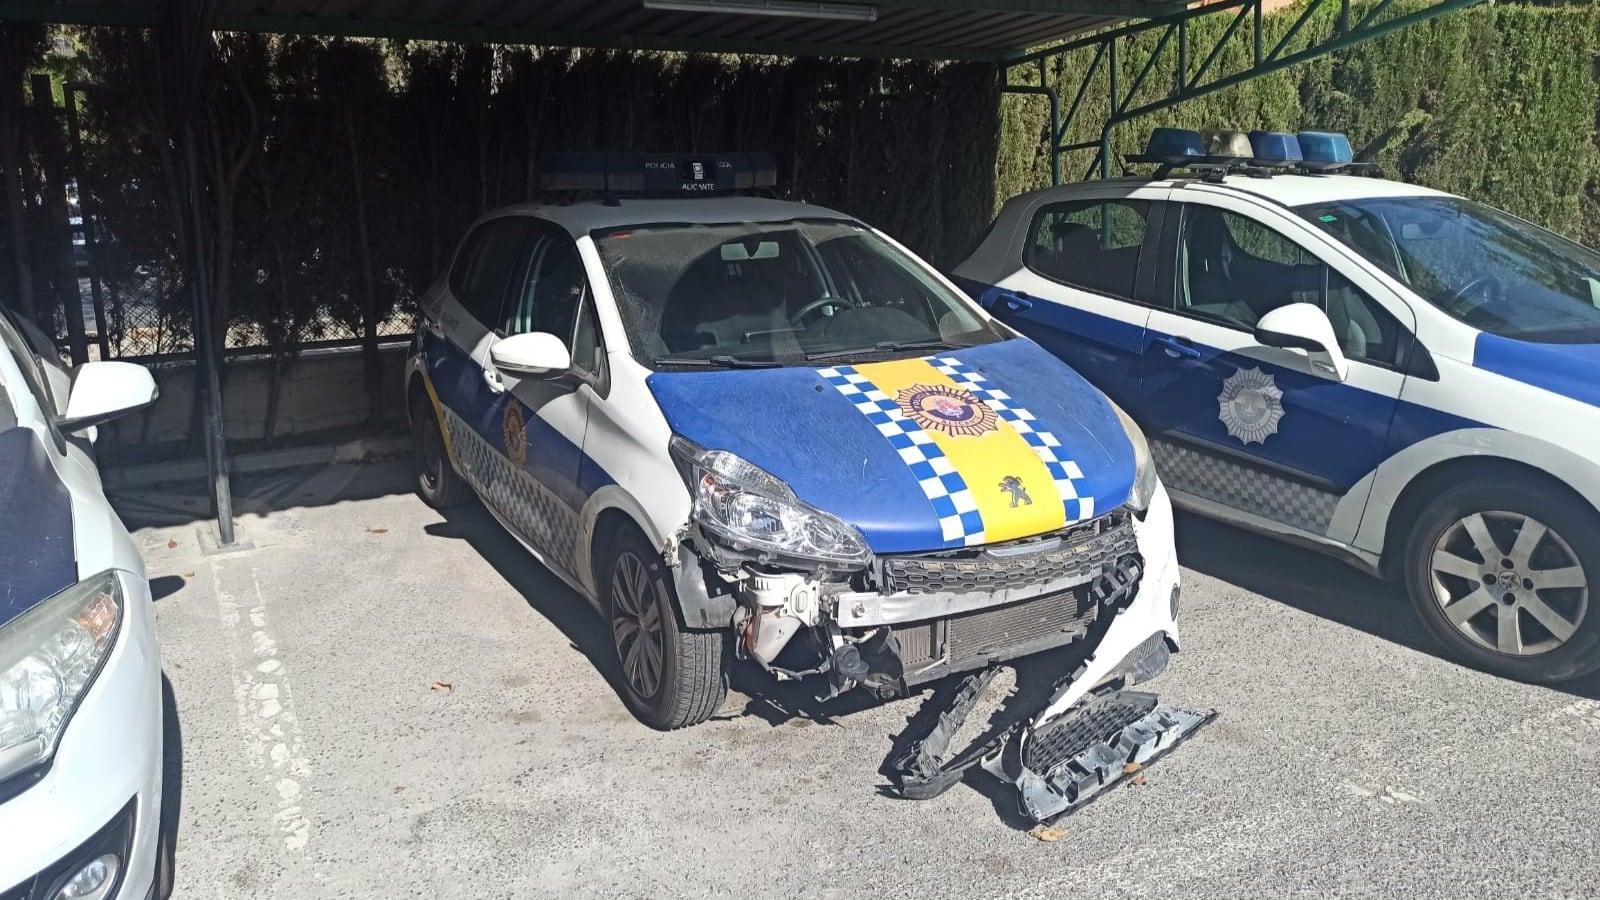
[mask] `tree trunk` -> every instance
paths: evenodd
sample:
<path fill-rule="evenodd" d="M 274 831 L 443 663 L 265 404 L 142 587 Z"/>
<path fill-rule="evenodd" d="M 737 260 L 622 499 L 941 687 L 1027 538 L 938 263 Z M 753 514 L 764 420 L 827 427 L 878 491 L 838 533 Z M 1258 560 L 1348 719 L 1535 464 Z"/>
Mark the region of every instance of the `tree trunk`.
<path fill-rule="evenodd" d="M 364 172 L 357 133 L 353 122 L 346 119 L 346 129 L 353 188 L 358 243 L 359 273 L 361 279 L 363 332 L 362 337 L 363 361 L 369 412 L 369 423 L 374 427 L 381 427 L 384 419 L 381 362 L 378 354 L 377 309 L 368 223 L 368 213 L 365 196 Z"/>

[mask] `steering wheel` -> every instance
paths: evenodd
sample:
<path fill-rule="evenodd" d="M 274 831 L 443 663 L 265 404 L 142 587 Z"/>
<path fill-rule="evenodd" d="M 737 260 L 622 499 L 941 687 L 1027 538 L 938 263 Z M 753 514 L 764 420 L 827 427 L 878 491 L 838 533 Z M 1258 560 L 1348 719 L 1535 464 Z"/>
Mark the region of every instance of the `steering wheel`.
<path fill-rule="evenodd" d="M 852 308 L 853 304 L 844 298 L 825 296 L 807 304 L 791 316 L 791 321 L 798 325 L 803 325 L 805 320 L 823 310 L 831 307 L 844 308 Z"/>
<path fill-rule="evenodd" d="M 1484 302 L 1492 302 L 1501 291 L 1503 286 L 1498 278 L 1493 275 L 1484 275 L 1473 279 L 1453 294 L 1446 306 L 1453 311 L 1464 314 L 1472 311 L 1482 304 L 1469 301 L 1475 294 L 1482 293 Z"/>

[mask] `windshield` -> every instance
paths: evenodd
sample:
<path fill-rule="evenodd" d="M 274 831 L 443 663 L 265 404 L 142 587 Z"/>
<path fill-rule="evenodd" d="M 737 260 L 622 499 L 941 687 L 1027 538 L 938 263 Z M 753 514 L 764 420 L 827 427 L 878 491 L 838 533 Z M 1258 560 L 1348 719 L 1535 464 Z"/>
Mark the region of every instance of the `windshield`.
<path fill-rule="evenodd" d="M 969 301 L 942 285 L 924 266 L 857 223 L 807 220 L 776 223 L 666 224 L 610 229 L 593 233 L 632 346 L 645 363 L 657 366 L 787 365 L 864 356 L 955 348 L 999 340 L 1002 336 L 971 308 Z"/>
<path fill-rule="evenodd" d="M 1489 207 L 1454 197 L 1414 197 L 1355 200 L 1301 207 L 1298 211 L 1314 224 L 1389 272 L 1431 303 L 1465 323 L 1486 332 L 1529 341 L 1560 343 L 1600 343 L 1600 254 Z"/>

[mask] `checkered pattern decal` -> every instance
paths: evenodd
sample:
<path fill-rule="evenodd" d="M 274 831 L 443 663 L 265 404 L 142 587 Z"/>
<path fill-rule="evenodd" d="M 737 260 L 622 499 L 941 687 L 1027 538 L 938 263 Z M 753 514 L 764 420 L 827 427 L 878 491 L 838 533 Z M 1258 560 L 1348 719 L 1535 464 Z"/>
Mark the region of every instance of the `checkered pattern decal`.
<path fill-rule="evenodd" d="M 575 571 L 578 516 L 564 501 L 525 471 L 515 468 L 508 459 L 454 413 L 445 409 L 445 420 L 456 457 L 465 478 L 481 498 L 512 525 L 519 535 L 553 563 L 570 572 Z"/>
<path fill-rule="evenodd" d="M 1151 444 L 1160 477 L 1173 488 L 1316 534 L 1326 534 L 1340 496 L 1181 445 L 1157 440 Z"/>
<path fill-rule="evenodd" d="M 925 495 L 934 507 L 945 544 L 951 547 L 980 545 L 985 542 L 983 526 L 976 501 L 967 485 L 935 442 L 918 424 L 904 415 L 894 400 L 875 387 L 850 365 L 820 369 L 819 374 L 862 413 L 889 442 L 916 478 Z"/>
<path fill-rule="evenodd" d="M 1067 525 L 1093 518 L 1095 514 L 1095 499 L 1091 496 L 1080 496 L 1079 485 L 1085 478 L 1080 466 L 1073 460 L 1060 457 L 1061 443 L 1051 432 L 1033 428 L 1034 415 L 1025 408 L 1014 405 L 1006 391 L 988 388 L 986 377 L 955 357 L 936 357 L 929 360 L 935 369 L 953 380 L 986 404 L 1003 420 L 1009 423 L 1033 449 L 1052 476 L 1064 504 Z"/>

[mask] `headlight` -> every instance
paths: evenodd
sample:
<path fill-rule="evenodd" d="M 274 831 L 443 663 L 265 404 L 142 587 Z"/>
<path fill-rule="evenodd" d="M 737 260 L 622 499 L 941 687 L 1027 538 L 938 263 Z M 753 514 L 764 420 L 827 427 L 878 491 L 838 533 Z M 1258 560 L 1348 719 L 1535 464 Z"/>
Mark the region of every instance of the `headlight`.
<path fill-rule="evenodd" d="M 115 641 L 124 601 L 116 573 L 107 571 L 78 583 L 34 607 L 0 629 L 0 781 L 50 759 L 73 712 L 99 672 Z"/>
<path fill-rule="evenodd" d="M 670 446 L 673 457 L 684 474 L 693 498 L 693 519 L 704 534 L 735 551 L 763 561 L 852 570 L 865 566 L 870 558 L 870 551 L 860 532 L 838 518 L 798 500 L 791 489 L 779 479 L 738 456 L 725 451 L 707 451 L 682 438 L 674 437 Z"/>
<path fill-rule="evenodd" d="M 1132 446 L 1135 458 L 1136 468 L 1135 480 L 1127 504 L 1136 512 L 1143 512 L 1148 509 L 1159 482 L 1152 459 L 1148 443 L 1141 429 L 1117 404 L 1111 403 L 1112 407 L 1119 419 Z"/>

